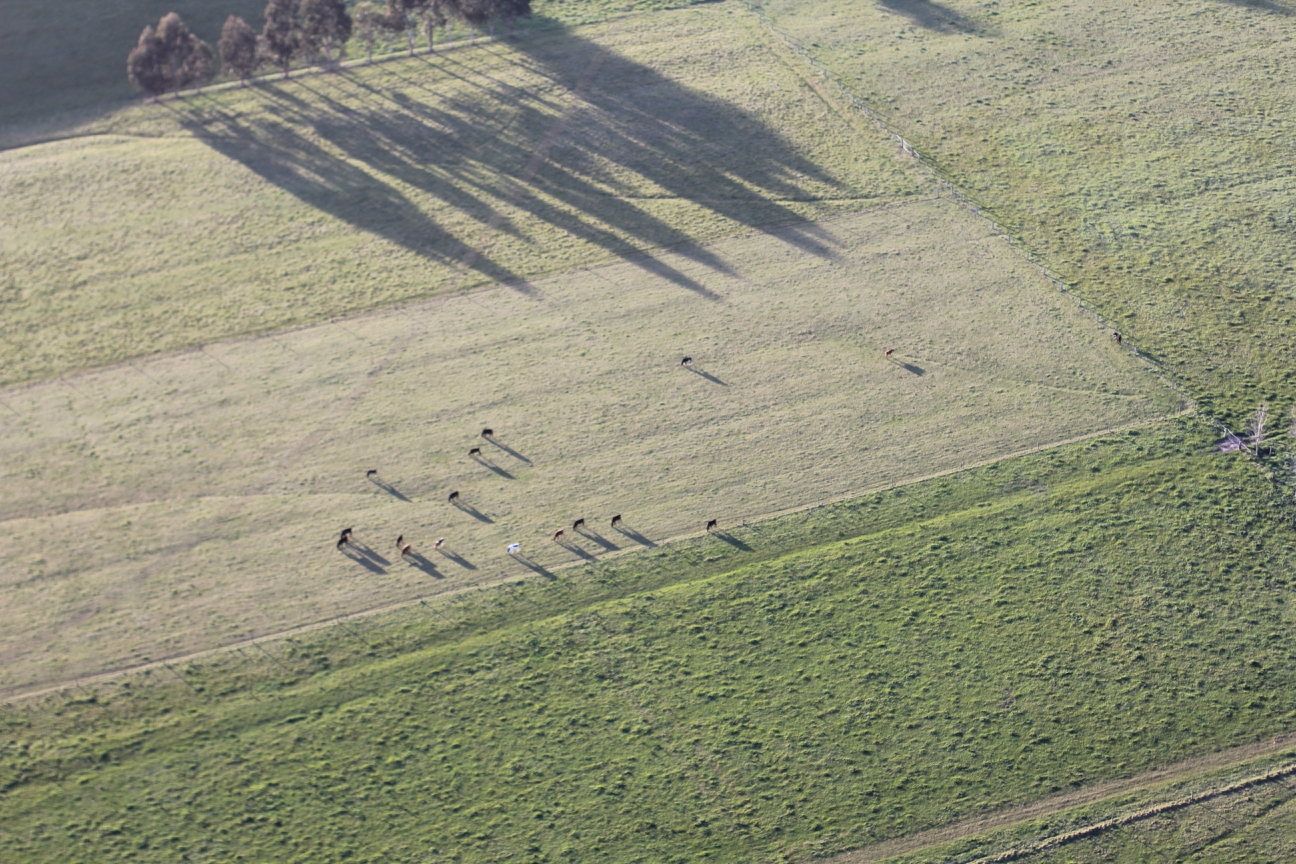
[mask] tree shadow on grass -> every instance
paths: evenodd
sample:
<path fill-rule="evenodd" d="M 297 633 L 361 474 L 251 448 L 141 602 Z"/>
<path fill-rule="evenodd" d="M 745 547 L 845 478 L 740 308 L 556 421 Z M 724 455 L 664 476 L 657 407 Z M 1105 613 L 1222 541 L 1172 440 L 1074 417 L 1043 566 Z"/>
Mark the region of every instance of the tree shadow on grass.
<path fill-rule="evenodd" d="M 879 5 L 886 10 L 906 17 L 914 24 L 925 29 L 942 32 L 958 31 L 969 33 L 977 33 L 979 29 L 975 22 L 957 11 L 932 0 L 878 0 Z"/>
<path fill-rule="evenodd" d="M 697 277 L 641 250 L 668 247 L 706 272 L 731 274 L 731 267 L 684 229 L 639 202 L 638 187 L 661 189 L 651 200 L 676 198 L 748 228 L 782 227 L 777 238 L 807 253 L 831 259 L 838 242 L 821 226 L 806 222 L 789 204 L 844 185 L 814 164 L 756 114 L 686 86 L 549 21 L 547 34 L 519 41 L 520 53 L 489 43 L 462 57 L 441 55 L 283 82 L 261 81 L 245 96 L 262 101 L 258 110 L 238 114 L 222 109 L 219 98 L 174 108 L 197 139 L 309 205 L 435 262 L 468 266 L 494 282 L 526 284 L 524 279 L 447 232 L 428 214 L 447 208 L 531 243 L 497 208 L 507 205 L 703 297 L 719 300 Z M 579 97 L 572 108 L 548 86 L 531 91 L 486 77 L 471 62 L 489 53 L 495 65 L 517 64 Z M 401 188 L 414 189 L 432 199 L 430 206 L 416 203 Z M 446 75 L 474 85 L 437 88 Z"/>
<path fill-rule="evenodd" d="M 1270 0 L 1221 0 L 1226 4 L 1238 7 L 1257 10 L 1290 17 L 1296 15 L 1296 10 Z"/>

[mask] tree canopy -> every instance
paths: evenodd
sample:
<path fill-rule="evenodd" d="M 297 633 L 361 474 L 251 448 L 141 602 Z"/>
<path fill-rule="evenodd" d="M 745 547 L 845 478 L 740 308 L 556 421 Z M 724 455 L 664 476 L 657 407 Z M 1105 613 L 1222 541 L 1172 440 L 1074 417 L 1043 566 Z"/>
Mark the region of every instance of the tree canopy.
<path fill-rule="evenodd" d="M 229 15 L 224 23 L 218 45 L 223 70 L 228 74 L 238 77 L 244 84 L 256 70 L 259 65 L 257 38 L 255 32 L 241 17 Z"/>
<path fill-rule="evenodd" d="M 303 0 L 301 7 L 301 37 L 303 46 L 314 52 L 324 52 L 327 67 L 334 66 L 334 50 L 340 55 L 351 35 L 353 23 L 344 0 Z"/>
<path fill-rule="evenodd" d="M 271 60 L 282 69 L 284 76 L 288 76 L 292 61 L 299 53 L 302 47 L 300 30 L 298 20 L 298 0 L 269 0 L 265 10 L 265 23 L 262 34 L 266 51 Z"/>

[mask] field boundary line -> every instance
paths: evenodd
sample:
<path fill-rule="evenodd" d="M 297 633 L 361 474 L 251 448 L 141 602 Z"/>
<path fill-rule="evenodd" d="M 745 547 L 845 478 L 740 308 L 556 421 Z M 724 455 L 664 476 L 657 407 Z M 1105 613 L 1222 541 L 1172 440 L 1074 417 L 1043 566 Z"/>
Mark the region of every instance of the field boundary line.
<path fill-rule="evenodd" d="M 1061 293 L 1069 298 L 1101 327 L 1116 333 L 1120 331 L 1104 315 L 1071 288 L 1066 281 L 1043 260 L 1042 256 L 988 212 L 982 203 L 960 189 L 952 175 L 893 128 L 870 104 L 855 93 L 796 41 L 778 29 L 753 0 L 741 0 L 747 9 L 783 47 L 797 55 L 826 81 L 832 84 L 843 98 L 872 122 L 878 129 L 897 143 L 903 151 L 929 172 L 938 189 L 943 190 L 975 217 L 989 224 L 995 234 L 1039 272 Z M 1290 508 L 1292 524 L 1296 526 L 1296 509 L 1288 492 L 1296 493 L 1296 480 L 1291 487 L 1284 485 L 1290 475 L 1286 472 L 1275 470 L 1274 466 L 1249 449 L 1244 448 L 1247 457 L 1270 483 L 1276 503 L 1282 508 Z M 1192 407 L 1197 401 L 1188 390 L 1168 372 L 1160 362 L 1141 351 L 1127 338 L 1119 344 Z M 1223 421 L 1207 410 L 1198 412 L 1223 438 L 1233 434 Z M 826 101 L 824 95 L 810 85 Z"/>
<path fill-rule="evenodd" d="M 1237 792 L 1296 774 L 1296 761 L 1225 786 L 1154 805 L 1120 816 L 1109 818 L 1085 827 L 1051 837 L 1030 846 L 1006 851 L 993 856 L 977 859 L 969 864 L 1001 864 L 1103 833 L 1109 830 Z"/>
<path fill-rule="evenodd" d="M 840 853 L 825 860 L 838 864 L 871 864 L 972 838 L 988 832 L 1013 826 L 1112 798 L 1186 780 L 1210 770 L 1223 769 L 1296 748 L 1296 731 L 1288 731 L 1271 738 L 1188 759 L 1128 778 L 1107 781 L 983 816 Z M 1031 844 L 971 860 L 967 864 L 1002 864 L 1132 823 L 1296 774 L 1296 762 L 1288 762 L 1256 775 L 1169 801 L 1143 807 L 1131 812 L 1103 819 L 1086 826 L 1050 836 Z"/>
<path fill-rule="evenodd" d="M 315 621 L 193 652 L 170 656 L 123 668 L 82 676 L 52 684 L 35 684 L 35 689 L 19 692 L 14 688 L 0 696 L 0 704 L 15 704 L 90 684 L 96 684 L 164 667 L 168 664 L 183 664 L 271 641 L 283 639 L 333 626 L 337 623 L 373 617 L 433 601 L 440 601 L 530 578 L 544 578 L 529 572 L 525 574 L 510 574 L 428 596 L 422 595 L 369 608 L 339 614 Z M 896 489 L 919 484 L 940 478 L 1092 439 L 1146 427 L 1193 414 L 1195 409 L 1189 408 L 1176 413 L 1161 415 L 1114 427 L 1107 428 L 926 474 L 849 492 L 825 499 L 752 516 L 738 516 L 740 528 Z M 665 546 L 706 535 L 705 530 L 658 539 L 655 546 Z M 643 551 L 643 547 L 629 547 L 596 557 L 599 562 Z M 588 565 L 586 560 L 575 560 L 545 568 L 550 572 Z"/>

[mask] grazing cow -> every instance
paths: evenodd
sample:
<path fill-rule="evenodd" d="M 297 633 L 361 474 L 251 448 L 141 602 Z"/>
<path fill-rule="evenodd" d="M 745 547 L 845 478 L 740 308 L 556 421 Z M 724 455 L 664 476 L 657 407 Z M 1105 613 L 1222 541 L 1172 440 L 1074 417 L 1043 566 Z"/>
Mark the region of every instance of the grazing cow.
<path fill-rule="evenodd" d="M 717 528 L 717 519 L 710 519 L 706 524 L 706 531 L 709 532 Z"/>
<path fill-rule="evenodd" d="M 368 469 L 366 472 L 366 478 L 372 478 L 378 474 L 378 469 Z"/>
<path fill-rule="evenodd" d="M 689 356 L 685 356 L 681 361 L 681 366 L 690 367 L 693 363 L 693 359 Z"/>
<path fill-rule="evenodd" d="M 400 547 L 400 554 L 402 558 L 406 557 L 411 553 L 412 549 L 411 544 L 406 544 Z"/>
<path fill-rule="evenodd" d="M 455 503 L 459 500 L 460 494 L 458 490 L 452 491 L 448 497 L 448 501 L 451 503 Z"/>
<path fill-rule="evenodd" d="M 342 530 L 340 537 L 344 541 L 349 539 L 350 536 L 353 532 L 353 528 L 349 527 Z"/>
<path fill-rule="evenodd" d="M 887 348 L 884 352 L 884 357 L 890 358 L 894 352 L 895 348 Z"/>
<path fill-rule="evenodd" d="M 481 437 L 489 439 L 492 438 L 494 433 L 492 428 L 487 427 L 482 429 L 481 433 Z"/>
<path fill-rule="evenodd" d="M 621 524 L 622 518 L 621 514 L 618 514 L 612 517 L 611 523 L 611 527 L 615 528 Z"/>
<path fill-rule="evenodd" d="M 560 541 L 564 538 L 565 534 L 564 530 L 560 529 L 555 532 L 552 539 L 556 542 Z"/>
<path fill-rule="evenodd" d="M 1113 337 L 1116 343 L 1119 345 L 1122 343 L 1122 335 L 1118 332 L 1114 332 Z"/>
<path fill-rule="evenodd" d="M 398 549 L 402 546 L 404 539 L 402 534 L 396 538 L 395 544 Z"/>
<path fill-rule="evenodd" d="M 585 525 L 585 518 L 580 518 L 575 520 L 572 527 L 572 530 L 577 530 L 581 528 Z"/>
<path fill-rule="evenodd" d="M 478 447 L 472 447 L 468 452 L 469 457 L 480 456 L 481 454 L 481 449 Z"/>
<path fill-rule="evenodd" d="M 520 552 L 521 547 L 521 543 L 511 543 L 507 548 L 507 554 L 511 555 L 515 555 Z"/>
<path fill-rule="evenodd" d="M 348 540 L 346 536 L 343 536 L 337 541 L 336 548 L 340 550 L 341 549 L 348 544 Z"/>
<path fill-rule="evenodd" d="M 442 537 L 437 540 L 434 545 L 434 549 L 438 549 L 442 548 L 445 543 L 446 538 Z"/>

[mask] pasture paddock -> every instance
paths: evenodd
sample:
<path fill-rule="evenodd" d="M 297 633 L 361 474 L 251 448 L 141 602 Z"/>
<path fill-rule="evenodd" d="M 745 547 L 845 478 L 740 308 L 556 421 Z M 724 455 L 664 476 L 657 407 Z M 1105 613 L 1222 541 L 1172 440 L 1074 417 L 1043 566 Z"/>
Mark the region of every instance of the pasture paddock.
<path fill-rule="evenodd" d="M 1155 416 L 1176 407 L 1173 395 L 1005 245 L 943 200 L 926 200 L 496 288 L 262 337 L 219 344 L 3 391 L 3 400 L 19 414 L 0 444 L 0 510 L 5 520 L 0 556 L 11 562 L 0 590 L 1 687 L 13 689 L 180 653 L 521 570 L 498 551 L 519 539 L 542 568 L 695 531 L 710 517 L 727 524 Z M 597 528 L 602 541 L 572 534 L 568 549 L 541 541 L 579 515 L 624 513 L 623 530 Z M 397 533 L 420 549 L 444 535 L 457 558 L 430 553 L 432 568 L 407 568 L 388 552 Z M 377 553 L 345 557 L 333 547 L 343 525 Z M 678 366 L 685 351 L 695 356 L 695 370 Z M 479 441 L 481 460 L 463 455 Z M 363 476 L 377 464 L 380 484 Z M 889 361 L 883 345 L 903 346 Z"/>
<path fill-rule="evenodd" d="M 701 538 L 576 569 L 556 581 L 528 579 L 273 643 L 64 693 L 0 710 L 1 859 L 62 864 L 91 842 L 99 860 L 416 860 L 435 855 L 473 861 L 514 857 L 604 861 L 817 859 L 1269 738 L 1289 728 L 1296 697 L 1289 595 L 1296 537 L 1253 489 L 1259 472 L 1244 458 L 1208 452 L 1211 429 L 1187 417 L 735 530 L 755 553 Z"/>
<path fill-rule="evenodd" d="M 1161 0 L 1122 4 L 1057 1 L 993 3 L 966 0 L 755 0 L 754 5 L 967 193 L 1037 254 L 1134 344 L 1155 355 L 1204 407 L 1236 426 L 1261 402 L 1296 404 L 1296 348 L 1291 337 L 1296 314 L 1296 288 L 1290 258 L 1296 191 L 1289 157 L 1296 145 L 1296 74 L 1288 60 L 1296 33 L 1296 5 L 1288 0 Z"/>

